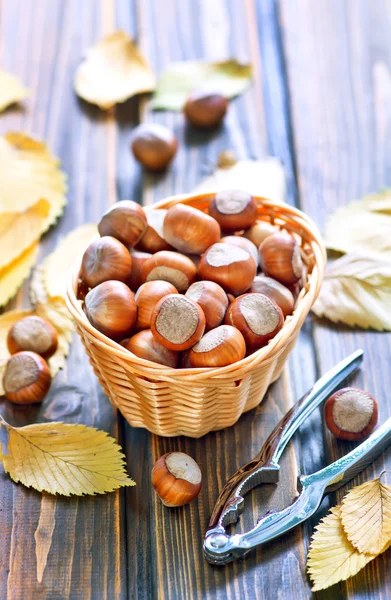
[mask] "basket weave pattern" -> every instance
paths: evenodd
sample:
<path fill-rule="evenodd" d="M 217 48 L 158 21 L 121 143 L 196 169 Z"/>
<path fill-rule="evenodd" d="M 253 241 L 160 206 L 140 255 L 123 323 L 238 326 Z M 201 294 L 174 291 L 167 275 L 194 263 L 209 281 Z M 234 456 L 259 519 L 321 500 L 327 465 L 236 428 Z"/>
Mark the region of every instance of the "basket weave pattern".
<path fill-rule="evenodd" d="M 306 273 L 304 286 L 299 295 L 293 315 L 286 318 L 283 328 L 268 345 L 242 360 L 226 367 L 210 369 L 173 369 L 138 358 L 96 330 L 88 321 L 76 296 L 80 264 L 76 265 L 67 289 L 67 305 L 73 317 L 95 373 L 111 402 L 117 407 L 132 426 L 143 427 L 156 434 L 164 436 L 185 435 L 198 438 L 213 430 L 219 430 L 234 424 L 244 412 L 252 409 L 262 401 L 269 385 L 279 377 L 289 354 L 294 346 L 301 327 L 319 292 L 322 281 L 326 257 L 324 245 L 314 224 L 301 212 L 287 205 L 277 205 L 263 198 L 258 198 L 258 218 L 269 222 L 296 235 L 301 248 Z M 155 204 L 152 208 L 167 208 L 179 202 L 184 202 L 206 212 L 212 195 L 205 194 L 200 196 L 175 196 Z"/>

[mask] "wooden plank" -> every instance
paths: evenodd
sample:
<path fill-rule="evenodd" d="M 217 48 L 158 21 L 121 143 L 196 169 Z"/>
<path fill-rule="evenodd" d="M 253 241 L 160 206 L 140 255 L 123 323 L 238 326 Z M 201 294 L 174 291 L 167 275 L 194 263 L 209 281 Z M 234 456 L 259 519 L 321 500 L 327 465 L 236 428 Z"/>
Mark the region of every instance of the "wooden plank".
<path fill-rule="evenodd" d="M 1 133 L 13 130 L 30 133 L 48 142 L 50 149 L 60 158 L 62 167 L 69 176 L 68 205 L 61 220 L 45 237 L 41 245 L 41 258 L 53 249 L 61 235 L 86 221 L 96 222 L 113 197 L 113 179 L 115 122 L 111 113 L 105 113 L 78 100 L 73 90 L 73 75 L 85 49 L 114 27 L 114 2 L 77 1 L 45 0 L 38 2 L 25 0 L 21 2 L 4 2 L 0 4 L 2 64 L 32 89 L 32 97 L 23 103 L 23 107 L 10 109 L 0 117 Z M 14 484 L 6 475 L 0 475 L 0 597 L 11 600 L 52 599 L 124 598 L 126 594 L 126 574 L 123 495 L 117 493 L 95 498 L 53 498 Z M 117 417 L 104 395 L 89 365 L 80 341 L 76 337 L 65 369 L 56 378 L 48 396 L 40 407 L 23 411 L 13 408 L 8 402 L 0 402 L 1 413 L 9 423 L 20 425 L 38 421 L 63 420 L 67 422 L 84 422 L 118 435 Z M 27 306 L 28 298 L 26 285 L 10 306 Z"/>
<path fill-rule="evenodd" d="M 293 3 L 288 0 L 282 0 L 280 5 L 284 44 L 291 103 L 291 111 L 299 188 L 300 206 L 323 228 L 326 216 L 338 206 L 366 193 L 375 191 L 390 183 L 391 158 L 388 149 L 388 141 L 391 122 L 390 97 L 391 83 L 391 39 L 389 34 L 391 23 L 390 5 L 386 0 L 373 3 L 362 0 L 356 2 L 332 0 L 301 0 Z M 360 331 L 332 325 L 313 319 L 317 358 L 321 371 L 326 370 L 337 360 L 361 346 L 365 353 L 364 367 L 354 383 L 372 393 L 378 399 L 382 422 L 390 415 L 389 391 L 391 384 L 389 364 L 391 356 L 391 335 Z M 342 597 L 368 599 L 390 597 L 391 590 L 390 553 L 386 554 L 369 564 L 359 575 L 348 582 L 337 586 L 320 597 Z M 350 485 L 369 479 L 391 467 L 391 451 L 389 450 Z M 325 438 L 329 461 L 349 451 L 353 445 L 337 442 L 327 433 Z M 336 496 L 335 501 L 339 501 L 347 489 L 343 488 Z"/>
<path fill-rule="evenodd" d="M 231 473 L 254 455 L 273 427 L 295 400 L 303 394 L 314 381 L 316 369 L 311 348 L 311 328 L 305 327 L 280 382 L 272 386 L 262 405 L 241 418 L 235 426 L 225 431 L 210 434 L 199 440 L 184 438 L 163 439 L 126 426 L 127 453 L 132 463 L 141 458 L 136 476 L 139 486 L 127 494 L 128 568 L 142 572 L 137 579 L 128 579 L 128 593 L 131 598 L 157 597 L 174 599 L 199 598 L 268 598 L 272 589 L 274 597 L 291 598 L 292 590 L 302 599 L 309 595 L 305 572 L 305 542 L 299 529 L 277 542 L 259 550 L 245 561 L 232 564 L 223 569 L 210 566 L 203 559 L 202 544 L 207 522 L 220 489 Z M 172 167 L 159 177 L 143 174 L 143 202 L 148 205 L 170 194 L 190 191 L 207 174 L 222 149 L 233 148 L 241 158 L 260 157 L 269 151 L 280 157 L 285 163 L 290 184 L 289 201 L 295 202 L 294 163 L 290 150 L 290 137 L 286 90 L 284 86 L 281 50 L 274 2 L 257 3 L 249 0 L 242 5 L 230 0 L 211 2 L 200 0 L 189 5 L 171 0 L 162 3 L 155 0 L 142 0 L 137 3 L 138 42 L 157 72 L 161 72 L 170 61 L 203 58 L 218 60 L 233 56 L 255 64 L 254 85 L 245 95 L 232 102 L 223 128 L 213 135 L 192 131 L 186 127 L 181 114 L 151 112 L 147 104 L 142 107 L 142 118 L 147 121 L 157 121 L 174 129 L 179 141 L 178 153 Z M 151 489 L 149 478 L 153 463 L 161 454 L 173 450 L 185 451 L 198 461 L 204 476 L 204 486 L 197 502 L 177 510 L 164 508 Z M 292 501 L 295 493 L 297 462 L 303 463 L 300 453 L 289 448 L 283 460 L 280 487 L 267 486 L 250 495 L 239 527 L 248 526 L 267 510 L 280 508 Z M 306 463 L 315 468 L 323 464 L 319 414 L 314 416 L 302 431 L 306 444 Z M 267 46 L 267 65 L 262 54 Z M 272 115 L 274 100 L 277 105 L 276 115 Z"/>

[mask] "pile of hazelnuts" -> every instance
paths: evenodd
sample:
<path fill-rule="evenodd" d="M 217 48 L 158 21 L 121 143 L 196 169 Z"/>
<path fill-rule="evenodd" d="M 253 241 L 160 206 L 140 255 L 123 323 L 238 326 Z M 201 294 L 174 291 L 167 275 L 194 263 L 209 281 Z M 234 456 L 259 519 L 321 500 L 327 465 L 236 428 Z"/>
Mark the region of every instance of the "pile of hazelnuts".
<path fill-rule="evenodd" d="M 174 368 L 216 368 L 232 364 L 266 345 L 282 328 L 285 316 L 292 313 L 303 272 L 301 250 L 294 236 L 280 231 L 269 222 L 257 220 L 257 201 L 251 194 L 238 190 L 227 190 L 210 195 L 208 213 L 179 202 L 167 209 L 154 209 L 146 212 L 135 202 L 126 200 L 117 203 L 104 214 L 98 226 L 101 237 L 90 244 L 83 256 L 80 273 L 79 294 L 87 318 L 96 329 L 140 358 Z"/>

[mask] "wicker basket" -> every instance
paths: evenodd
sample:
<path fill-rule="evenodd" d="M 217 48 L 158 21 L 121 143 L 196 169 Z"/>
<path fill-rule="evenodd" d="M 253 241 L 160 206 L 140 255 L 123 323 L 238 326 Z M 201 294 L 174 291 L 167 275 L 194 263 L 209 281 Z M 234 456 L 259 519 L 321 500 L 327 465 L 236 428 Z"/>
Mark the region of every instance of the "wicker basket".
<path fill-rule="evenodd" d="M 198 438 L 209 432 L 233 425 L 245 411 L 251 410 L 261 402 L 269 385 L 279 377 L 285 362 L 297 339 L 300 329 L 318 294 L 322 281 L 326 257 L 324 246 L 316 227 L 302 212 L 287 205 L 277 205 L 263 198 L 257 198 L 259 218 L 297 235 L 306 269 L 304 286 L 299 295 L 293 315 L 286 318 L 283 328 L 266 346 L 244 359 L 230 366 L 211 369 L 173 369 L 138 358 L 96 330 L 88 321 L 76 296 L 80 262 L 76 266 L 68 284 L 67 303 L 95 372 L 111 402 L 119 409 L 132 427 L 143 427 L 156 434 L 163 436 L 183 435 Z M 167 208 L 179 202 L 187 203 L 206 212 L 212 194 L 205 194 L 200 196 L 174 196 L 160 202 L 152 208 Z"/>

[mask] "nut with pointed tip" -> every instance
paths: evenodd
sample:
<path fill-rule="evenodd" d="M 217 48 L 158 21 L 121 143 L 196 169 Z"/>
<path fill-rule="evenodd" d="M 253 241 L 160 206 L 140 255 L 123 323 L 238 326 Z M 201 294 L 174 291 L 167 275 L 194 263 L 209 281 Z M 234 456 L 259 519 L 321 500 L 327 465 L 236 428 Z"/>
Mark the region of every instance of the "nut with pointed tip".
<path fill-rule="evenodd" d="M 129 278 L 131 273 L 132 263 L 131 257 L 129 252 L 122 242 L 111 236 L 104 236 L 99 239 L 93 241 L 88 247 L 84 253 L 81 266 L 81 279 L 86 283 L 88 287 L 92 288 L 105 281 L 110 280 L 116 280 L 126 282 Z"/>
<path fill-rule="evenodd" d="M 135 295 L 135 300 L 138 308 L 136 328 L 139 329 L 150 329 L 150 324 L 152 312 L 157 302 L 162 298 L 170 294 L 178 294 L 177 290 L 173 285 L 166 281 L 154 280 L 156 281 L 150 281 L 145 283 L 140 286 Z"/>
<path fill-rule="evenodd" d="M 226 190 L 216 193 L 209 206 L 209 214 L 217 220 L 224 232 L 231 233 L 247 229 L 255 223 L 257 216 L 257 203 L 254 197 L 247 192 L 240 190 Z"/>
<path fill-rule="evenodd" d="M 196 280 L 197 270 L 191 259 L 177 252 L 166 251 L 162 251 L 155 254 L 143 264 L 142 271 L 142 282 L 157 280 L 169 281 L 180 293 L 185 292 L 191 284 Z"/>
<path fill-rule="evenodd" d="M 257 221 L 254 225 L 245 231 L 244 230 L 243 236 L 253 242 L 258 249 L 260 245 L 267 237 L 277 232 L 277 228 L 270 223 L 266 221 Z"/>
<path fill-rule="evenodd" d="M 179 294 L 171 294 L 161 299 L 154 307 L 151 318 L 151 330 L 155 338 L 164 346 L 169 349 L 177 351 L 187 350 L 200 340 L 205 330 L 205 316 L 200 306 L 195 302 L 183 295 Z"/>
<path fill-rule="evenodd" d="M 164 239 L 163 230 L 163 223 L 167 210 L 163 209 L 153 209 L 146 212 L 148 223 L 147 229 L 143 236 L 137 245 L 137 249 L 154 254 L 154 253 L 165 250 L 171 250 L 174 248 Z"/>
<path fill-rule="evenodd" d="M 187 290 L 185 295 L 196 303 L 200 305 L 205 315 L 206 322 L 205 331 L 208 331 L 220 325 L 223 321 L 229 303 L 227 295 L 221 286 L 214 282 L 210 281 L 200 281 L 192 284 Z"/>
<path fill-rule="evenodd" d="M 303 271 L 303 265 L 299 247 L 294 237 L 285 233 L 275 233 L 264 240 L 259 248 L 260 266 L 265 275 L 269 276 L 277 280 L 286 285 L 294 284 L 301 278 Z"/>
<path fill-rule="evenodd" d="M 137 306 L 135 301 L 133 292 L 124 283 L 117 281 L 106 281 L 93 288 L 87 295 L 85 299 L 85 310 L 87 317 L 93 326 L 99 331 L 111 339 L 119 341 L 129 335 L 135 326 L 137 319 Z"/>
<path fill-rule="evenodd" d="M 196 498 L 201 490 L 202 480 L 201 472 L 197 464 L 193 458 L 182 452 L 172 452 L 164 455 L 157 460 L 152 470 L 152 484 L 156 492 L 165 506 L 170 507 L 175 507 L 182 506 L 190 502 Z"/>
<path fill-rule="evenodd" d="M 152 171 L 161 171 L 165 169 L 174 157 L 177 149 L 177 141 L 171 130 L 162 125 L 153 123 L 139 125 L 133 132 L 131 143 L 131 149 L 136 159 L 146 168 Z"/>
<path fill-rule="evenodd" d="M 254 260 L 247 251 L 229 244 L 219 242 L 210 247 L 204 254 L 201 259 L 198 270 L 201 278 L 205 280 L 209 280 L 219 284 L 226 292 L 238 296 L 248 290 L 256 274 L 257 268 Z"/>
<path fill-rule="evenodd" d="M 144 209 L 134 201 L 128 200 L 123 200 L 115 204 L 104 213 L 98 225 L 98 231 L 101 236 L 111 236 L 122 242 L 128 249 L 132 248 L 138 243 L 148 227 L 147 218 Z"/>
<path fill-rule="evenodd" d="M 294 298 L 290 290 L 284 285 L 273 278 L 262 275 L 257 275 L 254 280 L 249 290 L 250 293 L 261 293 L 272 299 L 281 309 L 284 315 L 284 317 L 292 314 L 294 307 Z"/>
<path fill-rule="evenodd" d="M 242 334 L 245 340 L 248 351 L 256 350 L 262 347 L 279 332 L 283 325 L 284 321 L 283 313 L 278 305 L 265 295 L 258 293 L 248 293 L 237 298 L 228 308 L 225 319 L 225 323 L 236 327 Z"/>
<path fill-rule="evenodd" d="M 176 204 L 167 210 L 163 225 L 164 238 L 175 248 L 181 252 L 192 254 L 202 254 L 206 249 L 219 240 L 221 233 L 220 227 L 216 220 L 196 208 L 182 204 Z"/>
<path fill-rule="evenodd" d="M 58 335 L 56 330 L 49 322 L 42 318 L 34 315 L 32 315 L 21 319 L 12 326 L 8 332 L 7 339 L 7 346 L 11 355 L 23 351 L 32 351 L 42 356 L 43 358 L 48 359 L 56 352 L 58 344 Z"/>
<path fill-rule="evenodd" d="M 23 351 L 12 355 L 8 360 L 5 367 L 3 378 L 3 385 L 6 398 L 15 404 L 24 405 L 39 403 L 43 400 L 49 389 L 51 384 L 51 374 L 47 363 L 44 358 L 35 352 Z"/>
<path fill-rule="evenodd" d="M 243 359 L 246 352 L 246 346 L 244 338 L 239 330 L 229 325 L 221 325 L 205 334 L 198 343 L 194 345 L 189 354 L 189 360 L 192 366 L 196 368 L 213 367 L 223 367 L 234 363 Z"/>
<path fill-rule="evenodd" d="M 251 255 L 255 262 L 258 267 L 259 263 L 259 254 L 258 249 L 251 241 L 244 237 L 240 235 L 233 235 L 229 236 L 221 237 L 220 242 L 223 243 L 227 243 L 241 248 L 247 251 Z"/>
<path fill-rule="evenodd" d="M 139 358 L 163 365 L 173 368 L 177 368 L 179 361 L 179 353 L 168 349 L 161 345 L 154 337 L 150 329 L 146 329 L 137 333 L 130 338 L 126 339 L 121 342 L 121 345 Z"/>
<path fill-rule="evenodd" d="M 357 388 L 347 387 L 336 392 L 325 402 L 325 420 L 328 428 L 337 438 L 345 440 L 354 441 L 362 440 L 369 436 L 376 426 L 378 418 L 378 406 L 376 400 L 369 394 L 365 391 Z"/>
<path fill-rule="evenodd" d="M 221 94 L 215 91 L 207 90 L 198 90 L 189 95 L 184 106 L 183 111 L 186 118 L 193 126 L 204 129 L 208 129 L 218 126 L 225 116 L 228 106 L 228 100 Z"/>
<path fill-rule="evenodd" d="M 132 267 L 130 276 L 127 282 L 126 282 L 131 290 L 136 291 L 142 283 L 142 277 L 141 270 L 142 272 L 142 267 L 146 260 L 152 256 L 152 253 L 143 252 L 136 250 L 131 250 L 130 253 L 132 261 Z"/>

